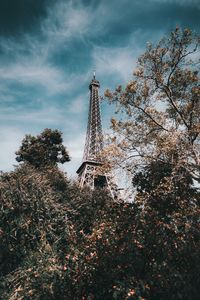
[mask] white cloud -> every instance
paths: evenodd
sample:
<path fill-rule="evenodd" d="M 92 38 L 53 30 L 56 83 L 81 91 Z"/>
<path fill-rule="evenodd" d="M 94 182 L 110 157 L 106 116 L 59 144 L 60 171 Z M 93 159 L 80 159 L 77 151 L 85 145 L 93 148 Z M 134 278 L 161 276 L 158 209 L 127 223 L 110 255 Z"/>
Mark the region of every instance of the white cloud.
<path fill-rule="evenodd" d="M 74 34 L 81 34 L 85 32 L 88 28 L 90 22 L 90 18 L 89 11 L 85 7 L 81 6 L 75 8 L 72 1 L 65 2 L 59 1 L 54 7 L 54 9 L 51 8 L 49 11 L 48 16 L 44 23 L 42 25 L 42 30 L 44 34 L 54 38 L 63 40 L 63 38 L 69 38 L 74 36 Z"/>
<path fill-rule="evenodd" d="M 85 142 L 85 133 L 79 133 L 75 136 L 74 134 L 70 139 L 69 136 L 64 136 L 64 140 L 66 141 L 67 140 L 69 142 L 65 143 L 64 143 L 69 152 L 71 159 L 71 161 L 65 164 L 60 166 L 60 168 L 64 171 L 66 171 L 69 175 L 70 176 L 74 178 L 76 177 L 76 170 L 78 169 L 81 164 L 82 159 L 83 155 L 84 146 Z"/>
<path fill-rule="evenodd" d="M 114 75 L 119 77 L 123 80 L 126 80 L 130 78 L 132 74 L 132 72 L 136 62 L 136 58 L 133 49 L 127 48 L 109 48 L 95 47 L 93 53 L 93 58 L 94 64 L 98 72 L 101 76 L 106 75 Z"/>
<path fill-rule="evenodd" d="M 4 80 L 4 88 L 1 82 L 1 86 L 6 90 L 6 81 L 15 82 L 19 82 L 25 85 L 30 86 L 41 87 L 45 89 L 48 95 L 50 95 L 68 91 L 76 85 L 73 73 L 67 75 L 67 71 L 63 70 L 63 66 L 57 66 L 51 62 L 54 53 L 71 46 L 70 43 L 71 39 L 79 37 L 80 39 L 88 29 L 90 21 L 91 23 L 89 12 L 85 7 L 81 6 L 74 8 L 72 1 L 58 1 L 54 6 L 49 9 L 47 17 L 42 23 L 40 32 L 36 35 L 25 34 L 18 39 L 1 37 L 0 40 L 0 48 L 4 54 L 1 59 L 0 76 L 0 81 Z"/>
<path fill-rule="evenodd" d="M 0 112 L 0 116 L 1 122 L 7 122 L 5 123 L 12 121 L 22 122 L 26 122 L 31 124 L 35 123 L 35 125 L 39 123 L 40 124 L 55 124 L 59 122 L 60 123 L 64 118 L 61 108 L 60 110 L 55 108 L 56 107 L 49 107 L 39 110 L 30 111 L 16 110 L 17 109 L 10 107 L 6 107 L 8 108 L 2 108 Z"/>
<path fill-rule="evenodd" d="M 65 81 L 65 77 L 62 72 L 62 71 L 55 67 L 47 64 L 41 65 L 37 65 L 33 62 L 27 62 L 23 61 L 16 64 L 12 64 L 9 66 L 0 67 L 0 80 L 11 81 L 18 82 L 27 85 L 36 86 L 40 86 L 46 89 L 50 93 L 56 93 L 68 90 L 70 86 L 69 82 Z"/>
<path fill-rule="evenodd" d="M 0 138 L 1 142 L 0 153 L 0 170 L 5 171 L 9 171 L 13 169 L 13 165 L 16 165 L 17 163 L 15 159 L 15 153 L 18 149 L 20 145 L 22 139 L 24 135 L 24 132 L 17 128 L 9 127 L 4 127 L 4 126 L 0 128 Z"/>
<path fill-rule="evenodd" d="M 74 114 L 79 114 L 85 112 L 87 109 L 88 111 L 89 99 L 89 91 L 86 95 L 86 93 L 84 93 L 71 101 L 68 105 L 68 112 Z"/>

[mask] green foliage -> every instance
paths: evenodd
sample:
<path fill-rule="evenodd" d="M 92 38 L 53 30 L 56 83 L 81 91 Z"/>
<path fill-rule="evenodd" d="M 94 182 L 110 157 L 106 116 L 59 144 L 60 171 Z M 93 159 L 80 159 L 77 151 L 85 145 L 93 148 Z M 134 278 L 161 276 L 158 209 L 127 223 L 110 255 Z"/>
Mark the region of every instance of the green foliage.
<path fill-rule="evenodd" d="M 198 299 L 200 278 L 198 270 L 200 266 L 199 251 L 200 241 L 198 217 L 199 219 L 198 201 L 193 198 L 193 204 L 187 202 L 182 199 L 182 204 L 179 208 L 165 216 L 157 210 L 147 203 L 143 209 L 140 204 L 144 205 L 145 197 L 142 202 L 139 198 L 134 205 L 126 203 L 122 204 L 111 204 L 105 209 L 103 216 L 93 224 L 93 230 L 89 235 L 85 235 L 81 230 L 82 237 L 79 242 L 79 251 L 66 257 L 66 268 L 68 269 L 73 261 L 76 272 L 75 277 L 77 285 L 77 289 L 75 293 L 78 299 L 84 296 L 84 299 L 124 299 Z"/>
<path fill-rule="evenodd" d="M 58 170 L 57 163 L 69 160 L 68 154 L 62 145 L 61 132 L 47 129 L 38 137 L 26 136 L 19 151 L 17 160 L 25 162 L 12 173 L 1 173 L 0 182 L 0 300 L 99 300 L 103 299 L 168 300 L 199 299 L 200 289 L 200 228 L 199 224 L 200 208 L 200 194 L 198 188 L 193 185 L 193 180 L 199 176 L 198 154 L 199 138 L 199 91 L 197 74 L 195 70 L 184 69 L 184 63 L 190 49 L 195 53 L 197 48 L 190 48 L 194 40 L 191 32 L 176 29 L 168 40 L 163 40 L 155 49 L 150 45 L 139 61 L 140 68 L 136 73 L 137 81 L 130 83 L 123 92 L 122 87 L 118 88 L 115 94 L 108 94 L 109 98 L 115 99 L 127 113 L 129 119 L 118 122 L 113 119 L 113 126 L 118 135 L 112 140 L 117 144 L 111 149 L 123 160 L 123 151 L 127 154 L 124 161 L 129 160 L 127 167 L 133 174 L 133 183 L 137 190 L 134 203 L 115 202 L 110 198 L 105 190 L 80 189 L 76 183 L 70 182 L 62 172 Z M 158 111 L 156 105 L 151 106 L 155 99 L 165 104 L 166 111 Z M 136 161 L 131 160 L 136 156 Z"/>
<path fill-rule="evenodd" d="M 137 173 L 134 176 L 132 180 L 133 185 L 136 186 L 138 192 L 145 192 L 143 191 L 149 192 L 160 184 L 163 179 L 170 176 L 172 172 L 172 168 L 171 165 L 162 161 L 152 161 L 152 162 Z"/>
<path fill-rule="evenodd" d="M 1 299 L 27 299 L 25 295 L 31 295 L 32 285 L 34 285 L 33 294 L 29 299 L 51 299 L 48 293 L 55 293 L 52 280 L 57 280 L 62 269 L 63 249 L 67 252 L 73 244 L 75 239 L 73 227 L 68 218 L 68 213 L 70 213 L 70 208 L 61 206 L 61 195 L 56 189 L 55 182 L 57 183 L 59 177 L 64 181 L 64 176 L 57 168 L 53 169 L 38 170 L 28 165 L 24 164 L 14 172 L 2 174 L 0 180 L 0 246 L 0 275 L 2 277 L 0 290 L 5 291 L 5 296 Z M 47 287 L 42 289 L 43 284 Z M 52 300 L 57 298 L 52 296 Z M 67 186 L 67 180 L 64 184 Z M 55 290 L 59 288 L 56 285 Z"/>
<path fill-rule="evenodd" d="M 73 214 L 71 214 L 71 219 L 76 228 L 77 232 L 82 231 L 86 234 L 90 234 L 93 229 L 94 222 L 100 222 L 103 217 L 105 212 L 110 205 L 113 201 L 108 193 L 104 190 L 100 190 L 92 191 L 87 188 L 81 189 L 75 185 L 73 185 L 69 188 L 68 197 L 68 201 L 71 205 L 73 209 Z"/>
<path fill-rule="evenodd" d="M 172 188 L 168 189 L 165 183 L 163 190 L 154 188 L 151 193 L 144 192 L 138 194 L 134 203 L 115 203 L 108 196 L 106 192 L 100 190 L 92 192 L 87 189 L 81 190 L 74 184 L 69 182 L 57 168 L 37 169 L 25 164 L 11 173 L 2 174 L 0 182 L 1 208 L 0 226 L 1 230 L 1 280 L 0 289 L 3 300 L 23 300 L 28 299 L 37 300 L 95 299 L 198 299 L 200 278 L 198 270 L 200 266 L 199 251 L 200 244 L 199 227 L 199 194 L 192 192 L 183 193 L 175 198 L 178 205 L 171 205 L 171 210 L 163 209 L 159 200 L 167 199 L 170 203 Z"/>
<path fill-rule="evenodd" d="M 65 147 L 62 142 L 61 132 L 57 130 L 45 129 L 42 133 L 35 137 L 30 135 L 26 135 L 22 142 L 20 149 L 16 153 L 17 156 L 16 159 L 19 162 L 27 162 L 36 167 L 54 166 L 58 163 L 64 163 L 70 160 L 69 155 Z"/>
<path fill-rule="evenodd" d="M 30 253 L 29 255 L 20 267 L 16 270 L 8 275 L 4 284 L 4 288 L 3 299 L 10 299 L 17 300 L 32 299 L 36 300 L 37 299 L 50 300 L 63 299 L 60 297 L 62 289 L 61 285 L 63 281 L 64 276 L 64 272 L 60 263 L 56 252 L 47 244 L 42 246 L 39 251 Z"/>

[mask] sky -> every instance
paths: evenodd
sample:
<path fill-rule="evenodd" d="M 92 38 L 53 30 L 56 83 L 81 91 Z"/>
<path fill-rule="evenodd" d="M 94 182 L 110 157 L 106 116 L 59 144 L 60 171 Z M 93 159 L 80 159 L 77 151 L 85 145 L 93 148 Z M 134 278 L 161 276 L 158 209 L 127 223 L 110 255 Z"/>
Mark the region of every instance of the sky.
<path fill-rule="evenodd" d="M 138 58 L 145 50 L 147 42 L 155 43 L 172 30 L 178 25 L 183 28 L 188 27 L 199 33 L 200 26 L 200 0 L 66 0 L 0 0 L 0 171 L 11 171 L 17 163 L 15 159 L 15 153 L 18 149 L 25 134 L 37 135 L 45 128 L 58 129 L 62 131 L 64 144 L 69 151 L 72 160 L 60 168 L 67 172 L 70 177 L 74 177 L 82 159 L 88 116 L 89 94 L 88 86 L 92 78 L 94 68 L 96 72 L 96 77 L 100 82 L 100 96 L 108 88 L 112 90 L 118 85 L 127 83 L 132 78 L 132 74 Z M 109 129 L 109 121 L 114 111 L 105 101 L 101 104 L 103 128 L 105 132 Z"/>

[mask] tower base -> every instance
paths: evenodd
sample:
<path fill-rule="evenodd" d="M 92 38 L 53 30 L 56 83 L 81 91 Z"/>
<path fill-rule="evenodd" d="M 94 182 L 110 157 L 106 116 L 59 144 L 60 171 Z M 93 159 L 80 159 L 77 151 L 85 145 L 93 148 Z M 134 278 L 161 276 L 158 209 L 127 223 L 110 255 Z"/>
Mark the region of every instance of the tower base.
<path fill-rule="evenodd" d="M 87 186 L 93 190 L 96 189 L 104 189 L 108 190 L 113 199 L 117 199 L 117 185 L 113 183 L 111 174 L 104 174 L 106 173 L 101 174 L 99 168 L 102 164 L 100 162 L 88 161 L 84 161 L 81 165 L 77 171 L 79 178 L 80 187 L 82 187 Z"/>

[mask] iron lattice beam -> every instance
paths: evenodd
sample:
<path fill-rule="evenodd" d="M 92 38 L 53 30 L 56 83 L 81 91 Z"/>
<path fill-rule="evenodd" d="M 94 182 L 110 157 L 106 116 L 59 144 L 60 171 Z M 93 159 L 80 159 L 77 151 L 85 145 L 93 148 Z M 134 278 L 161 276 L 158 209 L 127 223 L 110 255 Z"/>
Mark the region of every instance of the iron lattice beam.
<path fill-rule="evenodd" d="M 87 132 L 86 137 L 86 141 L 84 150 L 83 161 L 87 161 L 88 160 L 92 161 L 96 161 L 99 154 L 103 148 L 103 138 L 102 129 L 101 118 L 100 107 L 98 91 L 100 86 L 99 81 L 97 81 L 94 77 L 89 86 L 90 92 L 90 101 L 88 119 Z"/>
<path fill-rule="evenodd" d="M 99 81 L 95 79 L 95 74 L 89 86 L 90 94 L 90 98 L 89 109 L 87 130 L 84 151 L 83 160 L 81 165 L 77 171 L 79 178 L 79 182 L 81 187 L 88 185 L 91 189 L 98 188 L 107 188 L 110 192 L 113 198 L 115 198 L 116 192 L 116 186 L 113 182 L 111 178 L 111 174 L 107 174 L 100 172 L 101 163 L 99 159 L 100 154 L 103 148 L 103 139 L 102 128 L 100 107 L 99 96 L 99 91 L 100 85 Z"/>

